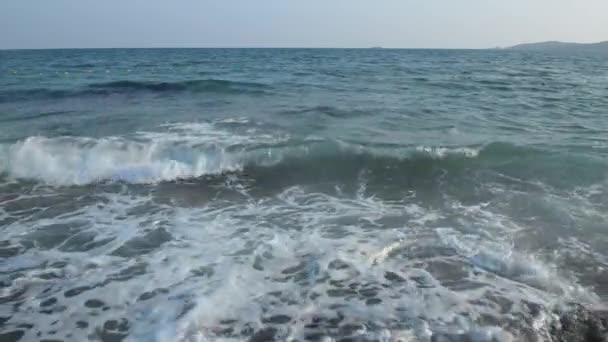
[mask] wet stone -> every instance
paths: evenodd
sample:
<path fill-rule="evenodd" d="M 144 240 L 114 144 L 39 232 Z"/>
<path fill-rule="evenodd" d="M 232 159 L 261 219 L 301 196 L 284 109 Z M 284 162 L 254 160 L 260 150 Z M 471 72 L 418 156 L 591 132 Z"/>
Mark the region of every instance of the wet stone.
<path fill-rule="evenodd" d="M 194 276 L 201 277 L 209 277 L 213 276 L 215 271 L 214 271 L 213 267 L 209 266 L 204 266 L 197 269 L 191 271 L 191 272 Z"/>
<path fill-rule="evenodd" d="M 0 304 L 4 304 L 8 303 L 22 299 L 22 296 L 26 293 L 27 289 L 18 289 L 18 290 L 3 297 L 0 297 Z"/>
<path fill-rule="evenodd" d="M 214 329 L 214 334 L 218 336 L 225 337 L 234 337 L 234 328 L 232 327 L 226 327 L 228 328 L 220 329 Z"/>
<path fill-rule="evenodd" d="M 326 337 L 327 336 L 323 333 L 319 332 L 311 332 L 313 333 L 309 333 L 305 334 L 305 340 L 310 341 L 322 341 L 324 337 Z"/>
<path fill-rule="evenodd" d="M 579 305 L 567 312 L 556 313 L 559 315 L 559 320 L 553 323 L 549 330 L 552 340 L 556 342 L 604 342 L 608 341 L 608 311 L 594 311 Z"/>
<path fill-rule="evenodd" d="M 365 342 L 358 339 L 351 337 L 346 337 L 348 338 L 343 338 L 336 341 L 338 342 Z"/>
<path fill-rule="evenodd" d="M 15 330 L 17 331 L 13 331 L 4 333 L 0 333 L 0 341 L 5 342 L 14 342 L 18 341 L 24 336 L 25 332 L 20 330 Z"/>
<path fill-rule="evenodd" d="M 287 315 L 276 315 L 269 317 L 262 320 L 263 323 L 274 324 L 283 324 L 287 323 L 291 321 L 291 317 Z"/>
<path fill-rule="evenodd" d="M 341 270 L 350 268 L 350 265 L 345 262 L 341 260 L 334 260 L 330 262 L 328 266 L 329 269 L 337 270 Z"/>
<path fill-rule="evenodd" d="M 355 295 L 357 294 L 357 292 L 353 290 L 349 289 L 331 289 L 327 291 L 327 295 L 331 297 L 345 297 Z"/>
<path fill-rule="evenodd" d="M 484 313 L 483 313 L 481 314 L 480 314 L 477 320 L 478 323 L 485 326 L 498 326 L 500 325 L 500 321 L 498 318 L 488 314 Z"/>
<path fill-rule="evenodd" d="M 370 289 L 363 289 L 359 291 L 359 294 L 364 297 L 374 297 L 378 295 L 378 289 L 372 288 L 368 288 Z"/>
<path fill-rule="evenodd" d="M 528 309 L 530 313 L 533 317 L 538 317 L 540 314 L 542 310 L 542 305 L 537 303 L 530 302 L 525 300 L 522 301 L 522 302 Z"/>
<path fill-rule="evenodd" d="M 96 338 L 104 342 L 122 342 L 127 336 L 126 334 L 111 332 L 100 330 L 99 329 L 96 333 Z"/>
<path fill-rule="evenodd" d="M 256 256 L 252 267 L 256 270 L 261 271 L 265 270 L 262 264 L 263 262 L 261 257 L 260 256 Z"/>
<path fill-rule="evenodd" d="M 245 324 L 241 330 L 241 336 L 251 336 L 255 331 L 251 324 L 247 323 L 248 324 Z"/>
<path fill-rule="evenodd" d="M 64 296 L 67 298 L 73 297 L 78 295 L 84 292 L 92 289 L 94 287 L 86 286 L 80 286 L 82 287 L 77 287 L 66 291 L 64 292 Z"/>
<path fill-rule="evenodd" d="M 330 327 L 338 327 L 338 326 L 344 319 L 344 317 L 342 313 L 337 313 L 339 314 L 335 317 L 328 319 L 327 318 L 327 323 L 328 323 Z"/>
<path fill-rule="evenodd" d="M 430 273 L 437 279 L 441 282 L 452 283 L 464 279 L 468 276 L 468 267 L 465 265 L 460 263 L 445 261 L 432 261 L 427 264 L 425 268 Z"/>
<path fill-rule="evenodd" d="M 488 284 L 483 283 L 464 279 L 456 282 L 448 283 L 444 283 L 445 286 L 451 290 L 456 291 L 467 291 L 479 289 L 484 287 L 488 287 Z"/>
<path fill-rule="evenodd" d="M 294 274 L 301 271 L 305 269 L 306 264 L 303 262 L 301 262 L 301 263 L 295 266 L 289 267 L 283 270 L 281 273 L 286 275 L 293 274 Z"/>
<path fill-rule="evenodd" d="M 128 241 L 113 252 L 112 255 L 123 257 L 131 257 L 148 254 L 173 239 L 172 235 L 162 228 L 158 228 L 148 232 L 143 236 L 136 237 Z"/>
<path fill-rule="evenodd" d="M 331 304 L 328 308 L 331 310 L 338 310 L 343 309 L 347 306 L 345 304 L 341 303 L 333 303 L 335 304 Z"/>
<path fill-rule="evenodd" d="M 286 299 L 281 301 L 286 304 L 291 306 L 292 305 L 296 305 L 301 304 L 297 301 L 292 299 Z"/>
<path fill-rule="evenodd" d="M 323 284 L 329 281 L 330 279 L 329 275 L 325 274 L 323 274 L 316 278 L 315 283 L 319 284 Z"/>
<path fill-rule="evenodd" d="M 340 288 L 345 287 L 344 283 L 341 281 L 335 280 L 331 280 L 330 279 L 329 284 L 334 287 L 338 287 Z"/>
<path fill-rule="evenodd" d="M 40 276 L 38 277 L 45 280 L 59 279 L 62 278 L 61 274 L 55 273 L 57 272 L 49 272 L 38 275 Z"/>
<path fill-rule="evenodd" d="M 364 326 L 360 324 L 347 324 L 340 326 L 340 335 L 345 336 L 350 336 L 358 334 L 360 334 L 358 333 L 365 330 Z"/>
<path fill-rule="evenodd" d="M 382 300 L 378 298 L 371 298 L 366 300 L 366 305 L 370 306 L 382 304 Z"/>
<path fill-rule="evenodd" d="M 418 288 L 433 288 L 434 286 L 426 277 L 416 276 L 409 278 L 415 282 Z"/>
<path fill-rule="evenodd" d="M 44 301 L 39 305 L 42 307 L 46 307 L 51 306 L 57 303 L 57 298 L 56 300 L 55 296 Z"/>
<path fill-rule="evenodd" d="M 0 279 L 0 288 L 7 287 L 11 286 L 12 285 L 12 281 L 9 279 Z"/>
<path fill-rule="evenodd" d="M 7 258 L 12 257 L 18 254 L 21 250 L 22 249 L 18 246 L 11 246 L 9 247 L 0 247 L 0 258 Z"/>
<path fill-rule="evenodd" d="M 274 328 L 268 327 L 257 331 L 249 340 L 249 342 L 263 342 L 274 341 L 275 335 L 277 334 L 277 330 Z"/>
<path fill-rule="evenodd" d="M 102 329 L 96 329 L 95 337 L 100 340 L 106 342 L 121 342 L 127 337 L 130 326 L 129 322 L 125 319 L 121 319 L 119 320 L 110 320 L 105 322 Z"/>
<path fill-rule="evenodd" d="M 487 292 L 485 296 L 487 298 L 492 302 L 496 304 L 500 309 L 501 314 L 502 313 L 506 313 L 512 310 L 513 306 L 513 301 L 499 294 L 495 294 Z M 483 303 L 480 304 L 483 305 Z"/>
<path fill-rule="evenodd" d="M 321 295 L 315 292 L 314 292 L 310 294 L 309 298 L 312 300 L 314 300 L 320 297 Z"/>
<path fill-rule="evenodd" d="M 92 299 L 88 300 L 84 303 L 85 307 L 90 308 L 99 308 L 104 306 L 105 304 L 103 301 L 95 299 Z"/>
<path fill-rule="evenodd" d="M 110 331 L 114 331 L 125 332 L 129 330 L 130 325 L 127 319 L 121 319 L 119 320 L 110 320 L 105 322 L 104 325 L 104 330 Z"/>
<path fill-rule="evenodd" d="M 140 301 L 145 301 L 150 299 L 162 293 L 165 294 L 169 292 L 167 289 L 161 288 L 160 289 L 156 289 L 152 291 L 145 292 L 139 296 L 137 300 Z"/>
<path fill-rule="evenodd" d="M 312 323 L 316 323 L 314 324 L 320 323 L 324 321 L 324 318 L 322 317 L 316 316 L 312 318 Z"/>
<path fill-rule="evenodd" d="M 109 275 L 106 281 L 107 282 L 115 281 L 120 282 L 126 281 L 138 276 L 145 274 L 147 269 L 147 263 L 140 263 L 135 265 L 128 267 L 122 270 L 117 273 Z"/>
<path fill-rule="evenodd" d="M 385 279 L 391 282 L 397 282 L 401 283 L 402 282 L 406 282 L 406 279 L 397 274 L 389 271 L 385 273 Z"/>

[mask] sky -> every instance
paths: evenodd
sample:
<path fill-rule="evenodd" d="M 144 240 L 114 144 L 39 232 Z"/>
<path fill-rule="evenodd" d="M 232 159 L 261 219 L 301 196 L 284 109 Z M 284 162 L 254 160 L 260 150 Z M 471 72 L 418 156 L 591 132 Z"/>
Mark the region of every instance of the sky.
<path fill-rule="evenodd" d="M 550 40 L 581 42 L 608 41 L 608 0 L 171 0 L 0 0 L 0 49 L 29 48 L 158 47 L 365 47 L 380 46 L 390 48 L 487 48 Z"/>

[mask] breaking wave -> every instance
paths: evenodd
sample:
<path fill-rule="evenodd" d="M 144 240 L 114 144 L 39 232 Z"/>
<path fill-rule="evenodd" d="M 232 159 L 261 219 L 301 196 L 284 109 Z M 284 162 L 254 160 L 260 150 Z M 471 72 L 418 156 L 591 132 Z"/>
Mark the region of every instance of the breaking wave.
<path fill-rule="evenodd" d="M 240 135 L 219 129 L 211 124 L 180 124 L 176 126 L 165 126 L 163 132 L 142 132 L 126 137 L 89 138 L 85 137 L 52 137 L 35 136 L 10 144 L 0 145 L 0 174 L 15 179 L 35 180 L 54 185 L 79 185 L 112 181 L 141 184 L 180 180 L 229 173 L 241 173 L 253 178 L 262 177 L 269 180 L 290 179 L 294 181 L 312 181 L 357 179 L 363 170 L 373 177 L 397 180 L 409 183 L 439 178 L 446 173 L 466 175 L 477 170 L 490 168 L 516 178 L 522 163 L 535 163 L 555 169 L 550 162 L 551 153 L 503 143 L 494 143 L 481 146 L 451 147 L 411 146 L 390 148 L 356 144 L 330 139 L 298 139 L 259 133 Z M 559 171 L 543 170 L 543 181 L 561 180 Z M 566 160 L 566 164 L 586 169 L 601 169 L 594 165 L 575 163 Z"/>

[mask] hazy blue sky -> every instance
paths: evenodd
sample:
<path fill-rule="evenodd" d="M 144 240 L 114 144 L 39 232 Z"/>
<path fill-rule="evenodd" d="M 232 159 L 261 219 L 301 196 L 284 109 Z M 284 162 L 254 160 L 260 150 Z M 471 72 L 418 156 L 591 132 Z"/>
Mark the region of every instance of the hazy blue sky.
<path fill-rule="evenodd" d="M 172 0 L 0 0 L 0 48 L 112 47 L 260 47 L 368 47 L 373 46 L 396 47 L 411 47 L 482 48 L 548 40 L 558 40 L 588 42 L 608 40 L 608 0 Z"/>

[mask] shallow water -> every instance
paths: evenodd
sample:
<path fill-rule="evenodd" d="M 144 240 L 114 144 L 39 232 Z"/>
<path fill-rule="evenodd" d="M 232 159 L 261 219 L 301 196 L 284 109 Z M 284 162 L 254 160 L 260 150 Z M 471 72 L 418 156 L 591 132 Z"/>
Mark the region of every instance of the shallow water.
<path fill-rule="evenodd" d="M 100 50 L 0 51 L 0 340 L 128 341 L 301 340 L 459 341 L 530 340 L 544 336 L 553 309 L 574 302 L 597 304 L 607 299 L 608 158 L 608 61 L 592 55 L 555 55 L 501 51 L 370 50 Z"/>

